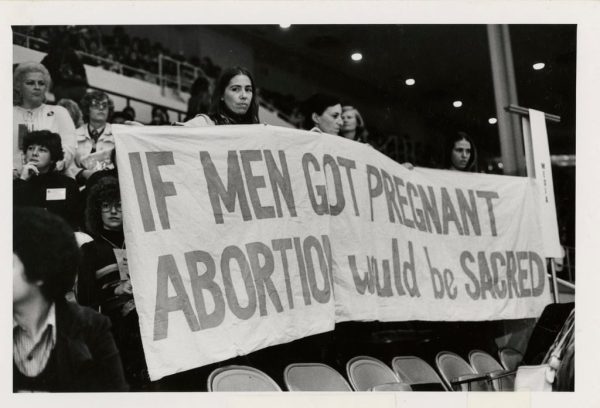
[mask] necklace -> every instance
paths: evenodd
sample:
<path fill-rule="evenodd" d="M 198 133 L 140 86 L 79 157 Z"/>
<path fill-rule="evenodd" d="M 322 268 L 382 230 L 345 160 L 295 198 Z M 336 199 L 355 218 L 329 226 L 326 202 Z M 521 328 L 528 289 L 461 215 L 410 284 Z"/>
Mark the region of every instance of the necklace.
<path fill-rule="evenodd" d="M 121 246 L 122 247 L 120 247 L 110 240 L 103 235 L 100 235 L 100 237 L 110 244 L 113 248 L 118 249 L 124 249 L 125 247 L 125 241 L 123 238 L 123 242 Z"/>

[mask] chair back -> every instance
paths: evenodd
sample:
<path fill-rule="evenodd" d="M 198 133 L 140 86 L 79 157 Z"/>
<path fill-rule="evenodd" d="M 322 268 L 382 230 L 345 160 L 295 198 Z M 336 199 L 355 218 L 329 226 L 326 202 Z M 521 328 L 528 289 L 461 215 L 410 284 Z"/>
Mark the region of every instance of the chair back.
<path fill-rule="evenodd" d="M 352 391 L 351 387 L 342 375 L 332 368 L 324 364 L 318 363 L 295 363 L 287 366 L 284 371 L 284 381 L 286 386 L 289 391 Z"/>
<path fill-rule="evenodd" d="M 523 354 L 518 351 L 511 348 L 503 348 L 499 350 L 499 358 L 502 365 L 506 370 L 515 371 L 520 364 L 523 358 Z"/>
<path fill-rule="evenodd" d="M 472 350 L 469 354 L 469 361 L 474 370 L 479 374 L 486 374 L 501 371 L 506 371 L 504 367 L 488 353 L 480 350 Z M 510 375 L 502 378 L 494 379 L 492 383 L 494 390 L 501 391 L 501 390 L 510 391 L 514 390 L 514 375 Z"/>
<path fill-rule="evenodd" d="M 263 372 L 252 367 L 246 366 L 241 366 L 231 365 L 215 369 L 209 376 L 207 383 L 208 391 L 222 392 L 249 391 L 281 391 L 281 389 L 273 379 Z"/>
<path fill-rule="evenodd" d="M 446 385 L 449 389 L 453 390 L 452 380 L 464 375 L 476 374 L 474 369 L 461 357 L 454 353 L 446 351 L 440 351 L 436 357 L 436 365 Z M 471 390 L 476 391 L 486 391 L 489 389 L 486 385 L 476 381 L 472 386 Z"/>
<path fill-rule="evenodd" d="M 442 391 L 447 389 L 445 384 L 433 368 L 426 362 L 420 358 L 415 356 L 397 356 L 392 361 L 392 367 L 401 382 L 411 385 L 413 390 L 426 389 L 432 391 L 436 389 Z M 435 386 L 439 384 L 439 388 Z"/>
<path fill-rule="evenodd" d="M 388 383 L 377 385 L 371 388 L 371 391 L 379 392 L 382 391 L 403 392 L 408 391 L 412 391 L 412 389 L 410 385 L 404 383 L 400 383 L 394 382 L 396 383 Z"/>
<path fill-rule="evenodd" d="M 485 374 L 493 371 L 504 370 L 504 368 L 489 354 L 481 350 L 472 350 L 469 354 L 469 361 L 471 366 L 475 371 L 477 373 L 481 374 Z"/>
<path fill-rule="evenodd" d="M 367 356 L 357 356 L 348 361 L 346 367 L 348 379 L 355 391 L 367 391 L 378 385 L 390 383 L 398 383 L 399 380 L 392 370 L 380 360 Z"/>

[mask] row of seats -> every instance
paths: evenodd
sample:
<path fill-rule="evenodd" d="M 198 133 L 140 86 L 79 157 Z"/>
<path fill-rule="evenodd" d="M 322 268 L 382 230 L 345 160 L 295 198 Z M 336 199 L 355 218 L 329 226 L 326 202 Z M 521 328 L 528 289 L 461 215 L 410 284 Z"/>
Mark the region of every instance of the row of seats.
<path fill-rule="evenodd" d="M 468 391 L 508 391 L 514 389 L 514 378 L 515 370 L 520 361 L 520 353 L 511 349 L 503 349 L 499 354 L 502 365 L 491 355 L 481 350 L 474 350 L 469 353 L 469 363 L 455 353 L 443 351 L 436 356 L 436 364 L 440 375 L 424 360 L 415 356 L 399 356 L 392 360 L 391 368 L 380 360 L 367 356 L 360 356 L 350 359 L 345 366 L 348 380 L 332 367 L 321 363 L 296 363 L 288 365 L 284 371 L 284 381 L 288 391 Z M 207 390 L 212 391 L 281 391 L 279 385 L 265 373 L 255 368 L 247 366 L 232 365 L 215 369 L 208 377 Z"/>

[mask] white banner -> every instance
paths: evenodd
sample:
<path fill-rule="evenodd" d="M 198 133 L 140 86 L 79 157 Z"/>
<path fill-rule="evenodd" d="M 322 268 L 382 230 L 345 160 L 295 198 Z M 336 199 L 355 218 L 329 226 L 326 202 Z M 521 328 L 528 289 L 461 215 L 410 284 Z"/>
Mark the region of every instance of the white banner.
<path fill-rule="evenodd" d="M 529 117 L 523 117 L 523 123 L 524 137 L 530 138 L 531 146 L 527 140 L 525 144 L 527 154 L 532 156 L 533 162 L 528 169 L 529 176 L 534 178 L 540 187 L 540 194 L 538 195 L 539 205 L 542 223 L 542 235 L 544 247 L 543 256 L 551 258 L 563 258 L 564 254 L 560 244 L 558 225 L 555 201 L 551 163 L 546 125 L 546 121 L 544 113 L 533 109 L 529 109 Z"/>
<path fill-rule="evenodd" d="M 339 164 L 351 160 L 352 189 L 345 171 L 340 164 L 341 182 L 335 183 L 328 173 L 329 203 L 338 203 L 342 191 L 346 207 L 337 215 L 331 214 L 331 238 L 333 255 L 336 305 L 336 321 L 357 320 L 397 321 L 402 320 L 492 320 L 537 317 L 550 299 L 538 212 L 538 188 L 534 180 L 522 177 L 499 176 L 417 168 L 409 170 L 367 146 L 335 138 L 326 138 L 324 150 L 332 153 Z M 342 184 L 339 195 L 333 186 Z"/>
<path fill-rule="evenodd" d="M 550 298 L 541 250 L 540 223 L 537 214 L 537 188 L 530 179 L 419 169 L 409 171 L 368 146 L 328 135 L 261 125 L 198 128 L 114 126 L 129 266 L 146 358 L 152 379 L 333 329 L 336 320 L 484 320 L 538 316 Z"/>

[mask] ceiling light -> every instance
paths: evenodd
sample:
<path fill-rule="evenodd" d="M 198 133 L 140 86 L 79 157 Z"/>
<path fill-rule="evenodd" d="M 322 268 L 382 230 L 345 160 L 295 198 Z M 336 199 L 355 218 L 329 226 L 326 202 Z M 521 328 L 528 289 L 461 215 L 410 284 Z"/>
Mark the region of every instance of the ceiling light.
<path fill-rule="evenodd" d="M 544 63 L 540 62 L 533 64 L 533 69 L 536 70 L 540 70 L 544 69 L 545 65 Z"/>
<path fill-rule="evenodd" d="M 405 83 L 407 86 L 411 86 L 415 84 L 415 79 L 411 78 L 407 79 L 406 79 Z"/>
<path fill-rule="evenodd" d="M 489 124 L 493 124 L 492 125 L 497 123 L 497 119 L 493 117 L 491 118 L 489 118 L 488 121 Z"/>
<path fill-rule="evenodd" d="M 291 26 L 291 24 L 287 24 L 288 23 L 284 24 L 279 24 L 280 28 L 285 29 L 290 28 Z"/>
<path fill-rule="evenodd" d="M 453 102 L 453 106 L 456 108 L 460 108 L 463 104 L 462 105 L 462 101 L 458 100 Z"/>
<path fill-rule="evenodd" d="M 351 55 L 351 59 L 354 61 L 361 61 L 363 57 L 361 53 L 357 52 Z"/>

